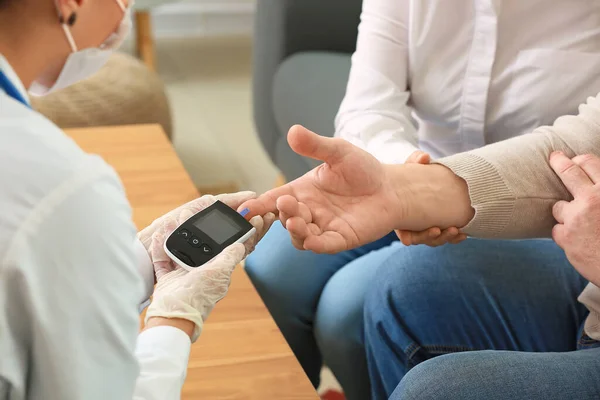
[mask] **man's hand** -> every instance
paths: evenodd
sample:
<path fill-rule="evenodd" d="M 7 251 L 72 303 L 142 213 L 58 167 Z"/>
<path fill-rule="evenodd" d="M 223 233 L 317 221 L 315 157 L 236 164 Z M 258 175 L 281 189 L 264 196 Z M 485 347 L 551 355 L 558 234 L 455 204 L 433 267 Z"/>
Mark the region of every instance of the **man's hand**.
<path fill-rule="evenodd" d="M 277 211 L 280 219 L 289 232 L 295 248 L 322 253 L 335 253 L 370 243 L 386 235 L 397 228 L 419 231 L 434 226 L 463 226 L 471 219 L 473 214 L 465 182 L 445 167 L 437 165 L 384 165 L 368 153 L 342 139 L 322 137 L 297 125 L 290 130 L 288 141 L 292 149 L 300 155 L 323 161 L 324 163 L 298 179 L 241 205 L 239 209 L 250 208 L 249 217 Z M 449 197 L 455 199 L 450 206 L 446 201 Z"/>
<path fill-rule="evenodd" d="M 587 279 L 596 285 L 600 287 L 600 185 L 600 158 L 592 155 L 583 155 L 570 159 L 561 153 L 553 153 L 550 158 L 550 164 L 574 198 L 571 202 L 561 201 L 555 204 L 553 208 L 553 214 L 558 223 L 554 228 L 552 234 L 554 240 L 565 252 L 572 265 Z"/>
<path fill-rule="evenodd" d="M 461 232 L 457 227 L 451 227 L 442 231 L 439 227 L 435 227 L 422 231 L 418 232 L 402 230 L 395 230 L 398 237 L 405 246 L 424 244 L 431 247 L 436 247 L 444 245 L 448 243 L 453 244 L 458 244 L 467 239 L 467 236 Z M 419 150 L 417 150 L 409 156 L 405 163 L 412 163 L 428 165 L 431 160 L 429 154 Z"/>
<path fill-rule="evenodd" d="M 368 153 L 342 139 L 322 137 L 300 126 L 293 126 L 289 132 L 288 141 L 292 149 L 298 154 L 326 162 L 302 177 L 279 188 L 274 189 L 254 200 L 244 203 L 239 209 L 248 207 L 251 211 L 249 216 L 262 215 L 267 212 L 279 212 L 279 218 L 290 234 L 295 247 L 302 250 L 312 250 L 318 253 L 333 253 L 357 247 L 381 238 L 393 230 L 393 221 L 402 220 L 404 199 L 399 199 L 392 188 L 386 167 Z"/>

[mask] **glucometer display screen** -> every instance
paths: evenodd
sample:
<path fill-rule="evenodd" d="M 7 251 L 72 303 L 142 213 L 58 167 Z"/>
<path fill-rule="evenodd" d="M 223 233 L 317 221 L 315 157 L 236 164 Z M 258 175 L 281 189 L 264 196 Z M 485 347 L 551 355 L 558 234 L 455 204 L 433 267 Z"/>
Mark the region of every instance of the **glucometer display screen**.
<path fill-rule="evenodd" d="M 240 230 L 238 225 L 230 219 L 227 215 L 220 212 L 219 210 L 215 209 L 193 223 L 195 226 L 202 231 L 217 243 L 222 244 L 232 237 Z"/>

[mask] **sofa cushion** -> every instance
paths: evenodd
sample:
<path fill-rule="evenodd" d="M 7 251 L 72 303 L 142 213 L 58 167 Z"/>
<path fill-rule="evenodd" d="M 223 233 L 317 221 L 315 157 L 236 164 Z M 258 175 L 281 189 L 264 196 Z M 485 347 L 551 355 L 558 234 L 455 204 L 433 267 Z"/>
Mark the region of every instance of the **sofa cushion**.
<path fill-rule="evenodd" d="M 289 180 L 300 176 L 319 163 L 294 154 L 287 144 L 286 136 L 289 128 L 295 124 L 300 124 L 322 135 L 332 136 L 334 132 L 334 120 L 345 93 L 351 62 L 351 55 L 323 52 L 307 52 L 295 54 L 284 61 L 280 66 L 274 78 L 273 91 L 273 111 L 281 136 L 275 147 L 274 161 Z"/>
<path fill-rule="evenodd" d="M 345 93 L 351 63 L 349 55 L 320 52 L 299 53 L 285 60 L 281 65 L 274 78 L 273 95 L 274 113 L 278 126 L 282 132 L 287 132 L 292 125 L 300 124 L 322 135 L 332 136 L 334 132 L 334 119 Z"/>

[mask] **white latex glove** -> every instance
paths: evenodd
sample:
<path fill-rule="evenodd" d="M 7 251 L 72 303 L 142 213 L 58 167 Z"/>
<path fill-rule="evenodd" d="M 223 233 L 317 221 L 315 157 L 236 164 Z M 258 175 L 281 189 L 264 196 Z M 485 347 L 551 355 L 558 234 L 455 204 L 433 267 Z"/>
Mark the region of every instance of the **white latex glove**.
<path fill-rule="evenodd" d="M 164 250 L 164 244 L 166 240 L 180 225 L 200 211 L 219 201 L 224 203 L 235 210 L 242 204 L 247 201 L 256 198 L 256 194 L 253 192 L 246 191 L 233 194 L 224 194 L 216 196 L 206 195 L 185 204 L 157 219 L 153 223 L 138 234 L 139 239 L 148 252 L 154 267 L 156 278 L 159 279 L 164 275 L 174 270 L 178 267 L 168 256 Z M 258 233 L 244 243 L 246 250 L 246 256 L 253 251 L 255 246 L 268 230 L 275 219 L 274 214 L 270 213 L 262 217 L 258 216 L 251 219 L 250 222 L 255 228 Z"/>
<path fill-rule="evenodd" d="M 233 244 L 227 248 L 205 265 L 189 272 L 179 267 L 175 270 L 160 277 L 154 293 L 152 302 L 148 308 L 145 321 L 152 317 L 179 318 L 191 321 L 195 324 L 192 342 L 196 341 L 200 334 L 204 322 L 218 301 L 225 297 L 229 287 L 231 275 L 235 268 L 244 258 L 246 250 L 243 244 Z"/>
<path fill-rule="evenodd" d="M 228 290 L 231 274 L 235 268 L 251 251 L 272 225 L 276 218 L 271 212 L 263 217 L 257 216 L 251 219 L 250 223 L 256 228 L 257 233 L 243 244 L 233 244 L 208 263 L 190 272 L 181 268 L 170 259 L 164 250 L 164 244 L 169 235 L 188 219 L 200 211 L 210 206 L 218 200 L 235 209 L 248 200 L 255 198 L 256 194 L 252 192 L 240 192 L 233 194 L 225 194 L 217 196 L 207 195 L 192 201 L 160 217 L 137 235 L 139 239 L 146 249 L 153 264 L 158 283 L 155 289 L 152 302 L 146 314 L 146 321 L 151 317 L 181 318 L 194 322 L 196 326 L 193 337 L 194 342 L 199 335 L 204 321 L 217 302 L 224 297 Z"/>

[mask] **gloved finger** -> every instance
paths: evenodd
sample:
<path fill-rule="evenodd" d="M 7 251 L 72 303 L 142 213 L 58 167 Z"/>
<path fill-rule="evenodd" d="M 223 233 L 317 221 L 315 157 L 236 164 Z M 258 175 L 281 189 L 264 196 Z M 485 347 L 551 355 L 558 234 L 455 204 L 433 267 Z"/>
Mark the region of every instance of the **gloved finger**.
<path fill-rule="evenodd" d="M 455 238 L 449 241 L 450 244 L 458 244 L 466 240 L 469 237 L 465 234 L 461 233 Z"/>
<path fill-rule="evenodd" d="M 288 217 L 299 217 L 303 219 L 307 223 L 312 223 L 312 214 L 307 205 L 299 201 L 292 196 L 283 196 L 277 200 L 277 207 L 280 213 L 284 214 Z"/>
<path fill-rule="evenodd" d="M 253 225 L 257 232 L 244 243 L 245 249 L 246 247 L 246 252 L 245 256 L 248 256 L 254 249 L 259 240 L 262 236 L 264 228 L 264 221 L 263 217 L 259 216 L 254 216 L 249 222 Z"/>
<path fill-rule="evenodd" d="M 175 265 L 172 261 L 168 256 L 164 250 L 164 242 L 165 238 L 160 232 L 156 232 L 153 236 L 151 247 L 149 252 L 152 262 L 154 270 L 155 275 L 158 280 L 167 274 L 175 269 Z"/>
<path fill-rule="evenodd" d="M 273 213 L 267 213 L 264 217 L 257 216 L 253 217 L 249 222 L 256 228 L 257 232 L 254 238 L 256 243 L 257 243 L 261 240 L 271 227 L 273 223 L 278 219 Z"/>
<path fill-rule="evenodd" d="M 180 211 L 179 215 L 176 216 L 177 222 L 177 226 L 180 226 L 190 218 L 202 210 L 197 210 L 193 208 L 185 208 L 181 210 Z"/>
<path fill-rule="evenodd" d="M 236 210 L 244 203 L 257 197 L 257 193 L 250 191 L 243 191 L 238 193 L 228 194 L 223 194 L 216 196 L 216 200 L 218 200 L 229 206 L 232 209 Z"/>
<path fill-rule="evenodd" d="M 263 227 L 263 231 L 259 237 L 259 241 L 263 238 L 270 229 L 275 221 L 277 220 L 277 216 L 273 213 L 269 212 L 263 218 L 264 225 Z"/>
<path fill-rule="evenodd" d="M 212 195 L 204 195 L 200 197 L 190 201 L 186 203 L 174 210 L 170 213 L 177 217 L 183 210 L 188 209 L 192 210 L 192 212 L 196 213 L 206 208 L 211 205 L 216 201 L 216 197 Z"/>
<path fill-rule="evenodd" d="M 189 273 L 194 274 L 201 274 L 211 278 L 222 277 L 229 278 L 235 267 L 245 258 L 246 249 L 244 245 L 240 243 L 234 243 L 226 248 L 219 254 L 206 264 Z"/>

